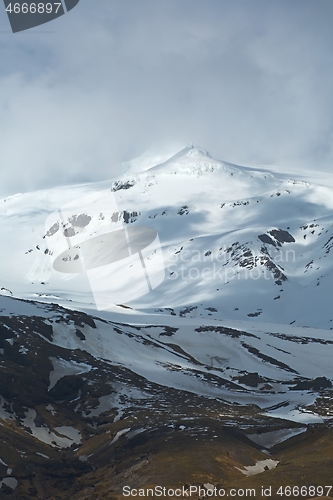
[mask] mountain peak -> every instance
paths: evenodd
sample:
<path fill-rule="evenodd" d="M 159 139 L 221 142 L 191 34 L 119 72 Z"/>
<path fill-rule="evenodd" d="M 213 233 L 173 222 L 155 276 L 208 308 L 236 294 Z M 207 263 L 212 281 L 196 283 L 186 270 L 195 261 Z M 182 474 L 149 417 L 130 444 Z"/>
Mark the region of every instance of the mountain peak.
<path fill-rule="evenodd" d="M 209 153 L 208 151 L 203 148 L 194 146 L 193 144 L 190 144 L 182 149 L 162 163 L 156 165 L 149 169 L 150 173 L 179 174 L 194 174 L 199 176 L 208 172 L 212 172 L 217 170 L 224 171 L 229 173 L 237 171 L 237 167 L 229 165 L 219 160 L 215 160 Z"/>
<path fill-rule="evenodd" d="M 123 163 L 124 172 L 137 173 L 148 171 L 158 166 L 184 157 L 188 158 L 197 159 L 205 157 L 207 158 L 211 158 L 210 154 L 203 148 L 194 146 L 193 143 L 189 143 L 186 147 L 179 144 L 159 146 L 149 148 L 137 157 L 129 161 Z"/>
<path fill-rule="evenodd" d="M 187 156 L 192 157 L 198 157 L 203 156 L 212 158 L 208 151 L 203 148 L 194 146 L 195 145 L 191 144 L 186 148 L 185 148 L 187 151 Z"/>

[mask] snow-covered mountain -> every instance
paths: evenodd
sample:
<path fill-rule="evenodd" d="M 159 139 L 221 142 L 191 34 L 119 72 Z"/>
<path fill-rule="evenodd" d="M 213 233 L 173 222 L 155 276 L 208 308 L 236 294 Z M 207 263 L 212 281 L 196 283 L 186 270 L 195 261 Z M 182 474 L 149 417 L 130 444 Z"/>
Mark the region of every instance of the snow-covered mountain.
<path fill-rule="evenodd" d="M 64 274 L 53 270 L 45 227 L 46 218 L 66 204 L 111 189 L 118 208 L 111 214 L 114 228 L 118 223 L 130 227 L 148 227 L 157 231 L 163 252 L 165 267 L 165 279 L 161 285 L 127 305 L 141 312 L 170 308 L 178 312 L 190 307 L 192 316 L 289 324 L 329 329 L 333 327 L 333 317 L 331 304 L 332 272 L 331 250 L 333 245 L 333 188 L 299 180 L 299 175 L 274 174 L 262 168 L 241 167 L 213 159 L 202 149 L 189 146 L 159 165 L 150 164 L 147 157 L 128 163 L 125 174 L 118 180 L 94 184 L 73 186 L 13 196 L 0 203 L 0 227 L 2 238 L 0 257 L 2 293 L 24 298 L 56 301 L 63 304 L 70 300 L 74 307 L 94 308 L 94 301 L 86 274 Z M 82 207 L 82 213 L 89 217 L 89 207 Z M 97 228 L 91 224 L 90 236 Z M 150 160 L 162 159 L 155 154 Z M 115 309 L 111 300 L 110 309 Z"/>

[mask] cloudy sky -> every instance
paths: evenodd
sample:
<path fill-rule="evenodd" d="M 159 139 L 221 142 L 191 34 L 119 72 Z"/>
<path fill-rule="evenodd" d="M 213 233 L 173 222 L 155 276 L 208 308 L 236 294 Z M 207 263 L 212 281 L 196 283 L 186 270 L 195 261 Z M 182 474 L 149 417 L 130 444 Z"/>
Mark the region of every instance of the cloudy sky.
<path fill-rule="evenodd" d="M 277 165 L 283 168 L 330 170 L 333 164 L 333 0 L 80 0 L 79 4 L 69 13 L 50 23 L 23 33 L 12 34 L 4 8 L 0 6 L 0 196 L 57 185 L 114 178 L 123 171 L 122 162 L 139 155 L 151 146 L 185 145 L 191 142 L 206 149 L 216 158 L 242 164 Z"/>

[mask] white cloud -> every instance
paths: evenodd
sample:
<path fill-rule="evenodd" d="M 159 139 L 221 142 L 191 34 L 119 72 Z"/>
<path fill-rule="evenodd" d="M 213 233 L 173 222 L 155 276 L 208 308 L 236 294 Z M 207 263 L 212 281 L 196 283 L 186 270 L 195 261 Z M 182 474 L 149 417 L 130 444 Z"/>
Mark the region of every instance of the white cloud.
<path fill-rule="evenodd" d="M 333 38 L 331 27 L 333 4 L 329 1 L 313 2 L 305 0 L 267 2 L 260 0 L 253 2 L 244 1 L 154 0 L 117 2 L 81 0 L 78 6 L 65 16 L 44 27 L 57 33 L 0 35 L 0 47 L 3 62 L 0 74 L 0 158 L 1 178 L 0 195 L 60 184 L 110 178 L 122 171 L 121 163 L 142 152 L 155 143 L 193 142 L 206 148 L 215 156 L 232 162 L 247 163 L 270 163 L 329 169 L 333 158 L 333 135 L 332 104 L 333 71 L 331 61 Z"/>

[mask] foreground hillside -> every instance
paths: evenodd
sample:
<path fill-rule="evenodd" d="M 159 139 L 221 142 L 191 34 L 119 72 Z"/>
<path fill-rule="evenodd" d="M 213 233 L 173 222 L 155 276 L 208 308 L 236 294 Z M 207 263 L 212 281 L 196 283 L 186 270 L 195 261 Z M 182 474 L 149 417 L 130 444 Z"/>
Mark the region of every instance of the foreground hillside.
<path fill-rule="evenodd" d="M 294 485 L 317 486 L 328 484 L 333 464 L 332 439 L 333 410 L 331 385 L 328 368 L 318 368 L 311 378 L 282 363 L 272 364 L 272 359 L 246 346 L 248 356 L 238 370 L 225 368 L 222 361 L 224 338 L 237 342 L 244 337 L 250 343 L 254 337 L 253 333 L 219 326 L 216 333 L 222 340 L 219 351 L 215 340 L 215 360 L 208 364 L 195 342 L 182 343 L 176 326 L 120 323 L 49 305 L 3 298 L 1 302 L 0 333 L 1 350 L 0 379 L 1 409 L 0 438 L 2 442 L 0 457 L 1 498 L 92 499 L 122 498 L 123 487 L 142 488 L 161 486 L 169 488 L 210 485 L 222 488 L 256 488 Z M 207 350 L 212 340 L 212 330 L 203 326 L 199 337 L 206 337 Z M 188 336 L 190 326 L 185 318 L 181 318 Z M 307 341 L 303 337 L 300 345 L 307 346 Z M 325 349 L 331 349 L 331 343 L 326 343 Z M 282 498 L 276 492 L 271 498 Z"/>

